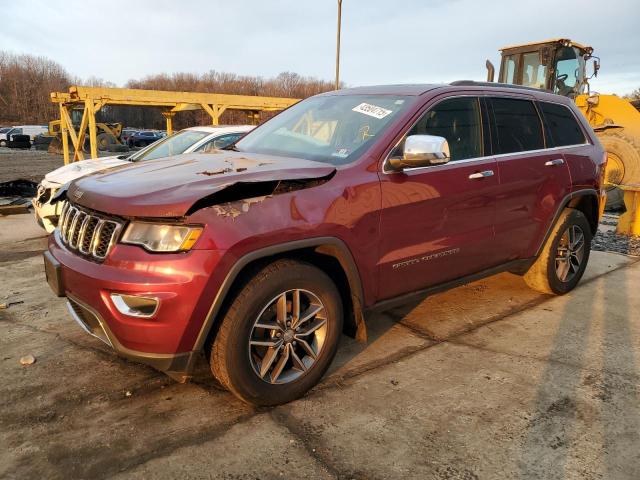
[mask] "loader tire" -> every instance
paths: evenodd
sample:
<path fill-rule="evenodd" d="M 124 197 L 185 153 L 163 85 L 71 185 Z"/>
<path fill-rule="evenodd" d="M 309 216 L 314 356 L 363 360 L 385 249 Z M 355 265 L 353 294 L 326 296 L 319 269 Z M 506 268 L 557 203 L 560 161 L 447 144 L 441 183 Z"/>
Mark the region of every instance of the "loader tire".
<path fill-rule="evenodd" d="M 109 146 L 116 143 L 116 140 L 110 135 L 106 133 L 100 133 L 97 137 L 97 147 L 98 151 L 107 151 L 109 150 Z"/>
<path fill-rule="evenodd" d="M 611 129 L 598 133 L 598 137 L 608 155 L 608 159 L 607 170 L 605 180 L 610 183 L 621 185 L 627 184 L 640 184 L 640 144 L 632 137 L 619 130 L 613 130 Z"/>

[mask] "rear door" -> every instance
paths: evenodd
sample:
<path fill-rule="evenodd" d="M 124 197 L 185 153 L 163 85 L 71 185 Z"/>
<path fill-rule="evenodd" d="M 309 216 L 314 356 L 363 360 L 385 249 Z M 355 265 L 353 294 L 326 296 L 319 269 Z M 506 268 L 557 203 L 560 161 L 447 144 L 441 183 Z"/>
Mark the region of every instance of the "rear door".
<path fill-rule="evenodd" d="M 444 165 L 407 169 L 401 172 L 387 172 L 381 175 L 382 202 L 379 270 L 379 294 L 381 299 L 390 298 L 474 273 L 495 264 L 493 241 L 493 228 L 498 180 L 496 162 L 485 154 L 481 100 L 475 96 L 460 96 L 443 99 L 428 109 L 406 135 L 427 134 L 446 137 L 451 151 L 451 161 Z M 391 155 L 400 155 L 400 146 Z"/>
<path fill-rule="evenodd" d="M 495 232 L 496 236 L 496 246 L 502 254 L 503 261 L 534 256 L 540 241 L 553 218 L 562 199 L 569 193 L 571 186 L 570 174 L 562 150 L 551 148 L 551 139 L 545 139 L 545 129 L 536 104 L 532 98 L 511 96 L 499 97 L 492 96 L 487 99 L 491 116 L 492 146 L 497 162 L 497 166 L 500 178 L 500 192 L 497 199 Z"/>

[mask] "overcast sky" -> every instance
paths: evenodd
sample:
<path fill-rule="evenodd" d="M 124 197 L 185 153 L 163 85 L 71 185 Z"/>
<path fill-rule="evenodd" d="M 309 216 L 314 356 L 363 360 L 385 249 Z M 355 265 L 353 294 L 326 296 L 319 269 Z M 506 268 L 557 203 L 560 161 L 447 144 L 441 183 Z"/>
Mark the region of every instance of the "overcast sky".
<path fill-rule="evenodd" d="M 202 72 L 214 70 L 250 75 L 273 76 L 285 70 L 330 80 L 334 77 L 336 0 L 197 0 L 111 1 L 0 0 L 0 49 L 46 56 L 62 64 L 71 74 L 84 78 L 95 76 L 121 85 L 130 79 L 161 72 Z M 602 60 L 602 70 L 591 86 L 595 91 L 623 94 L 640 87 L 640 37 L 638 0 L 541 0 L 529 1 L 507 0 L 343 0 L 343 22 L 341 78 L 348 86 L 393 83 L 420 82 L 428 83 L 485 78 L 484 60 L 488 58 L 498 65 L 498 48 L 505 45 L 557 37 L 567 37 L 593 46 Z"/>

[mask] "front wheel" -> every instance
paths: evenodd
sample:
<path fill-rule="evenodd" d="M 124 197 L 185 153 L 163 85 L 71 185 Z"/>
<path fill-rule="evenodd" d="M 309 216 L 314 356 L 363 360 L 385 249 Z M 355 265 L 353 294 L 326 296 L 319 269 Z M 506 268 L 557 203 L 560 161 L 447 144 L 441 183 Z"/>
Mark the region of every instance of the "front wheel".
<path fill-rule="evenodd" d="M 573 290 L 583 276 L 590 254 L 592 235 L 590 226 L 584 214 L 578 210 L 567 208 L 562 212 L 545 244 L 541 253 L 524 277 L 526 283 L 532 288 L 542 293 L 561 295 Z"/>
<path fill-rule="evenodd" d="M 335 285 L 323 271 L 307 263 L 285 259 L 281 259 L 265 267 L 252 277 L 234 298 L 223 319 L 211 349 L 210 362 L 213 374 L 221 384 L 247 403 L 263 406 L 282 404 L 300 397 L 317 384 L 329 366 L 336 352 L 343 322 L 343 309 L 340 296 Z"/>

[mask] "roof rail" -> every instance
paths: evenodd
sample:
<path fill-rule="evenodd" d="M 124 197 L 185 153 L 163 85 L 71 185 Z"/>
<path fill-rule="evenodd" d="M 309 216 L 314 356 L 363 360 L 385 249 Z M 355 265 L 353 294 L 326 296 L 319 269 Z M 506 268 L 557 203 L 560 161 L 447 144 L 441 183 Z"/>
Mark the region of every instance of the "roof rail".
<path fill-rule="evenodd" d="M 551 90 L 538 88 L 504 83 L 494 82 L 481 82 L 470 80 L 460 80 L 449 83 L 449 85 L 454 86 L 469 86 L 490 87 L 494 87 L 507 88 L 529 90 L 535 91 L 539 92 L 554 93 L 550 91 Z"/>

